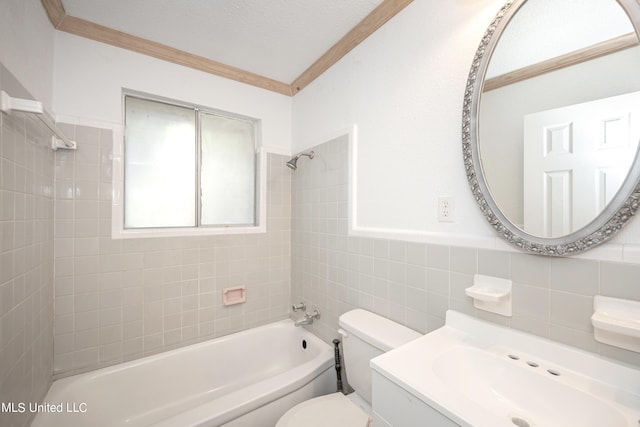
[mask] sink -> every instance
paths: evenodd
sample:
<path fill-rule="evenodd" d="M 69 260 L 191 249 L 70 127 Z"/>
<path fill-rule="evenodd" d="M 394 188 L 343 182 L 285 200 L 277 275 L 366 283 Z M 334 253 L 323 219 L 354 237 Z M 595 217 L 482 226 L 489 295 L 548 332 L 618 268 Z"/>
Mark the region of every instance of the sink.
<path fill-rule="evenodd" d="M 552 370 L 547 371 L 536 362 L 528 363 L 515 354 L 505 354 L 503 358 L 474 348 L 460 346 L 446 351 L 434 360 L 433 370 L 440 380 L 466 398 L 518 426 L 565 426 L 598 427 L 626 427 L 628 423 L 620 412 L 602 400 L 578 389 L 559 382 L 556 377 L 563 375 L 560 371 Z"/>
<path fill-rule="evenodd" d="M 638 426 L 640 421 L 640 370 L 605 359 L 594 354 L 522 332 L 492 324 L 454 311 L 448 311 L 445 326 L 405 345 L 373 359 L 371 364 L 374 371 L 390 380 L 457 424 L 462 426 L 557 427 L 575 426 L 588 427 L 617 427 Z"/>

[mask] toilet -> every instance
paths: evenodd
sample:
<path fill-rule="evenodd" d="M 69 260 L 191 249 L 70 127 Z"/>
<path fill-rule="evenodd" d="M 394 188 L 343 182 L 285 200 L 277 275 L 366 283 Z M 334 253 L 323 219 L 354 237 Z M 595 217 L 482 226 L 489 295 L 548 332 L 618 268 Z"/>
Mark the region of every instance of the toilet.
<path fill-rule="evenodd" d="M 355 392 L 348 395 L 339 392 L 314 398 L 303 402 L 288 410 L 279 420 L 275 427 L 342 427 L 366 427 L 371 425 L 371 392 L 372 382 L 370 360 L 375 357 L 422 336 L 417 332 L 390 320 L 362 309 L 356 309 L 343 314 L 339 319 L 339 332 L 342 337 L 343 360 L 346 379 Z"/>

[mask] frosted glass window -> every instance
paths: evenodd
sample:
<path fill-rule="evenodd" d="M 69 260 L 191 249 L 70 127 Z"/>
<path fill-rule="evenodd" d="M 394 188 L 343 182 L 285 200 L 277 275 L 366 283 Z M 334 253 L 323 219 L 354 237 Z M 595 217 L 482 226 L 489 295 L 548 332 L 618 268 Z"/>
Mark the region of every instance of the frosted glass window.
<path fill-rule="evenodd" d="M 192 109 L 127 96 L 126 101 L 125 163 L 125 228 L 183 227 L 196 225 L 196 162 L 195 117 Z"/>
<path fill-rule="evenodd" d="M 125 148 L 124 229 L 256 225 L 256 121 L 189 106 L 179 105 L 126 95 L 125 100 Z"/>
<path fill-rule="evenodd" d="M 203 225 L 255 224 L 255 127 L 254 122 L 211 114 L 203 113 L 200 115 L 202 154 L 201 171 L 202 204 L 201 221 Z"/>

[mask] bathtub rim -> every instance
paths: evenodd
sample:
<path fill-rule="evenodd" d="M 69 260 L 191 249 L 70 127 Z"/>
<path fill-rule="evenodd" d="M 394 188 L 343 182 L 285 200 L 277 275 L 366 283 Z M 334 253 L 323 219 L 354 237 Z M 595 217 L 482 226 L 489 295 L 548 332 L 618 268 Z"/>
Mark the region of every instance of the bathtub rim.
<path fill-rule="evenodd" d="M 179 425 L 189 426 L 206 425 L 213 420 L 218 424 L 229 422 L 249 412 L 275 401 L 304 387 L 334 367 L 334 352 L 332 347 L 310 331 L 304 328 L 298 330 L 291 319 L 287 318 L 229 334 L 129 361 L 58 379 L 52 383 L 42 402 L 64 401 L 69 397 L 64 395 L 67 391 L 67 385 L 75 384 L 81 387 L 90 382 L 103 376 L 129 369 L 133 369 L 137 366 L 159 361 L 185 353 L 214 345 L 218 343 L 254 334 L 259 334 L 261 330 L 275 328 L 295 328 L 296 333 L 301 333 L 302 339 L 311 340 L 318 345 L 318 353 L 312 358 L 272 377 L 264 378 L 252 384 L 233 391 L 226 395 L 169 416 L 153 425 L 158 427 L 171 425 L 179 419 Z M 234 399 L 239 399 L 242 404 L 235 404 Z M 34 418 L 34 425 L 38 425 Z M 211 417 L 212 412 L 216 417 Z"/>
<path fill-rule="evenodd" d="M 134 359 L 120 362 L 82 372 L 73 373 L 69 372 L 65 373 L 54 374 L 52 382 L 45 396 L 51 388 L 53 384 L 62 382 L 69 379 L 77 379 L 84 376 L 91 378 L 95 378 L 109 371 L 115 372 L 142 364 L 152 359 L 160 360 L 185 352 L 209 345 L 211 345 L 215 342 L 220 342 L 228 340 L 235 336 L 249 335 L 255 331 L 262 329 L 266 329 L 281 324 L 284 326 L 289 324 L 294 328 L 294 321 L 289 318 L 283 319 L 234 332 L 206 339 L 163 351 L 138 357 Z M 327 345 L 323 340 L 307 329 L 302 328 L 303 331 Z"/>

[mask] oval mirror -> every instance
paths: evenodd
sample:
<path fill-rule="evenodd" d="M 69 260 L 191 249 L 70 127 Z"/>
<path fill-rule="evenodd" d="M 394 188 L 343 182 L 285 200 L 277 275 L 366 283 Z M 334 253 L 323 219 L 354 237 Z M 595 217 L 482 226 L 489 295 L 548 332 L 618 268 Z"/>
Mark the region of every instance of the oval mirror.
<path fill-rule="evenodd" d="M 525 251 L 548 255 L 566 255 L 584 251 L 609 239 L 630 219 L 640 204 L 640 161 L 637 154 L 640 132 L 640 50 L 637 33 L 640 26 L 640 0 L 517 0 L 506 2 L 487 30 L 475 55 L 467 83 L 463 112 L 463 154 L 468 181 L 482 212 L 501 237 Z"/>

